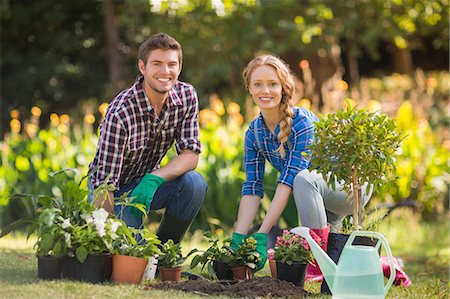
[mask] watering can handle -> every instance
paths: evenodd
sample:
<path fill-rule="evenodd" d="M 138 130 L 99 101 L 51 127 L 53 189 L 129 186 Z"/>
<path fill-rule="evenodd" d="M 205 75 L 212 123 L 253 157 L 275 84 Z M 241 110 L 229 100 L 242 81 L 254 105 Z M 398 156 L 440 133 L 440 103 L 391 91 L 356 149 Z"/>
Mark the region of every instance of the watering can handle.
<path fill-rule="evenodd" d="M 355 231 L 353 232 L 352 232 L 345 246 L 349 245 L 350 247 L 353 242 L 356 236 L 361 236 L 377 238 L 380 241 L 376 243 L 375 249 L 376 247 L 377 251 L 381 244 L 381 242 L 384 246 L 387 254 L 390 267 L 390 276 L 386 284 L 384 289 L 385 291 L 385 296 L 386 296 L 394 280 L 396 274 L 396 270 L 395 270 L 393 257 L 388 243 L 386 239 L 381 233 L 368 231 Z"/>

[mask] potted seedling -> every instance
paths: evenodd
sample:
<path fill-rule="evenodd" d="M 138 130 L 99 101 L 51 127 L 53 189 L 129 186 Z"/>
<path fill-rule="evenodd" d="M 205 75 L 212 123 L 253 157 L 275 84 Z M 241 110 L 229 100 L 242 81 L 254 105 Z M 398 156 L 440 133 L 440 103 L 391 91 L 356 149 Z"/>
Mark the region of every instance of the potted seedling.
<path fill-rule="evenodd" d="M 201 252 L 193 257 L 190 267 L 191 269 L 195 268 L 198 264 L 202 265 L 201 271 L 203 271 L 206 266 L 208 272 L 211 276 L 216 277 L 220 280 L 229 280 L 233 278 L 233 276 L 229 264 L 231 260 L 231 253 L 229 249 L 230 239 L 225 239 L 222 244 L 222 246 L 219 245 L 219 240 L 213 238 L 210 232 L 205 232 L 204 235 L 208 240 L 211 245 L 205 251 Z M 195 249 L 194 252 L 190 253 L 199 252 Z"/>
<path fill-rule="evenodd" d="M 403 138 L 398 130 L 395 122 L 383 114 L 373 113 L 353 108 L 347 100 L 347 108 L 328 115 L 315 123 L 316 130 L 314 139 L 309 148 L 312 165 L 323 177 L 330 187 L 335 188 L 337 182 L 339 182 L 348 195 L 353 197 L 354 206 L 352 224 L 354 230 L 361 229 L 363 212 L 362 195 L 362 185 L 366 184 L 375 187 L 380 187 L 393 177 L 395 169 L 395 156 Z M 348 236 L 343 240 L 330 232 L 327 251 L 331 258 L 337 263 L 344 244 Z"/>
<path fill-rule="evenodd" d="M 61 258 L 68 247 L 65 241 L 64 231 L 61 224 L 62 217 L 59 214 L 61 213 L 57 209 L 51 208 L 41 210 L 38 218 L 37 239 L 35 246 L 38 259 L 38 277 L 42 279 L 59 279 L 61 275 L 62 262 Z"/>
<path fill-rule="evenodd" d="M 112 280 L 117 283 L 139 284 L 141 281 L 148 262 L 148 258 L 160 253 L 158 246 L 161 243 L 157 236 L 144 229 L 140 230 L 130 227 L 126 227 L 124 223 L 119 234 L 119 238 L 115 240 L 116 245 L 115 254 L 112 259 L 113 265 Z"/>
<path fill-rule="evenodd" d="M 303 288 L 305 277 L 307 264 L 313 262 L 313 256 L 308 244 L 305 240 L 298 235 L 291 233 L 287 230 L 284 230 L 282 235 L 277 237 L 276 243 L 274 249 L 274 259 L 276 262 L 276 271 L 278 279 L 288 281 L 294 283 L 294 284 Z"/>
<path fill-rule="evenodd" d="M 182 255 L 181 248 L 181 243 L 175 244 L 170 238 L 167 242 L 162 245 L 161 249 L 161 253 L 158 257 L 158 264 L 161 277 L 162 281 L 171 281 L 180 282 L 181 278 L 181 266 L 185 259 Z"/>
<path fill-rule="evenodd" d="M 262 260 L 261 256 L 256 250 L 256 240 L 252 237 L 248 237 L 242 241 L 237 250 L 230 247 L 229 249 L 232 253 L 232 256 L 230 260 L 230 264 L 233 275 L 235 279 L 242 280 L 247 280 L 252 279 L 252 270 L 256 268 L 257 263 Z"/>

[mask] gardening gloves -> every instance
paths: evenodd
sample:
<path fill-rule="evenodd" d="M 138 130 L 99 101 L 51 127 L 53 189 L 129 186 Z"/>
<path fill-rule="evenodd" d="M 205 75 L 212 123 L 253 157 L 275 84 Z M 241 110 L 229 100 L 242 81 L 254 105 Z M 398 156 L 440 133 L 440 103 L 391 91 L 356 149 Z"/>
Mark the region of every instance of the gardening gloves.
<path fill-rule="evenodd" d="M 154 195 L 159 186 L 167 181 L 164 178 L 148 173 L 147 172 L 140 182 L 134 189 L 131 194 L 132 197 L 137 197 L 133 201 L 133 203 L 144 204 L 147 212 L 149 212 L 151 203 Z M 136 208 L 132 206 L 131 213 L 136 217 L 141 217 L 143 213 Z"/>
<path fill-rule="evenodd" d="M 234 232 L 232 236 L 232 238 L 231 247 L 235 250 L 237 250 L 239 245 L 241 244 L 243 240 L 251 236 L 252 237 L 256 240 L 256 251 L 260 254 L 261 258 L 261 261 L 257 263 L 257 270 L 259 270 L 263 268 L 267 259 L 267 234 L 263 233 L 254 233 L 250 235 L 246 235 Z"/>
<path fill-rule="evenodd" d="M 267 258 L 267 234 L 263 233 L 255 233 L 250 235 L 251 236 L 256 240 L 256 251 L 259 253 L 261 257 L 261 261 L 257 263 L 257 270 L 261 270 L 264 266 L 266 262 Z"/>

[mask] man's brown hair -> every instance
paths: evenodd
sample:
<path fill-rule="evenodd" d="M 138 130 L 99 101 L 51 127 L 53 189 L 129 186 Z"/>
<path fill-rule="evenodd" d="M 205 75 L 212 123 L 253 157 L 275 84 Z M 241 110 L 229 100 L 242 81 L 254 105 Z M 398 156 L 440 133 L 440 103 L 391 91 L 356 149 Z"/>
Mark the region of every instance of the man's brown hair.
<path fill-rule="evenodd" d="M 146 40 L 139 48 L 139 59 L 142 60 L 146 64 L 149 55 L 151 51 L 158 49 L 169 50 L 174 50 L 178 51 L 178 55 L 180 66 L 182 63 L 182 59 L 183 57 L 181 45 L 180 46 L 179 42 L 169 35 L 165 33 L 157 33 Z"/>

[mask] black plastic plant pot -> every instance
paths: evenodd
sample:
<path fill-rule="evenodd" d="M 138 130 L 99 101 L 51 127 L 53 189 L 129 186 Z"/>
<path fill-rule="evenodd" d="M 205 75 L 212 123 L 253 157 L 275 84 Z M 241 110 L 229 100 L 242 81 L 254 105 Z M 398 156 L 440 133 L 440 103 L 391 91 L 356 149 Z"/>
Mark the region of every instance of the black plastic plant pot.
<path fill-rule="evenodd" d="M 233 274 L 231 270 L 231 269 L 227 263 L 220 261 L 214 261 L 213 264 L 213 268 L 215 272 L 218 279 L 221 280 L 232 280 L 233 278 Z"/>
<path fill-rule="evenodd" d="M 82 263 L 76 260 L 76 279 L 81 281 L 93 283 L 101 283 L 109 280 L 106 278 L 108 261 L 112 257 L 109 255 L 103 254 L 105 255 L 88 255 L 85 261 Z"/>
<path fill-rule="evenodd" d="M 277 273 L 277 279 L 291 282 L 297 286 L 302 287 L 303 290 L 305 279 L 307 263 L 292 263 L 291 265 L 278 261 L 276 261 Z"/>
<path fill-rule="evenodd" d="M 105 273 L 104 271 L 105 280 L 108 281 L 111 279 L 112 275 L 113 268 L 112 255 L 108 254 L 106 258 L 105 265 Z"/>
<path fill-rule="evenodd" d="M 62 265 L 61 278 L 65 279 L 74 280 L 76 279 L 76 259 L 75 257 L 67 256 L 63 256 L 62 259 Z"/>
<path fill-rule="evenodd" d="M 337 264 L 342 253 L 344 247 L 350 235 L 348 234 L 330 233 L 328 239 L 327 249 L 327 253 L 332 260 Z M 370 237 L 357 236 L 353 242 L 354 245 L 360 245 L 375 246 L 379 240 L 368 238 Z M 321 294 L 331 294 L 331 292 L 325 279 L 324 279 L 321 286 Z"/>
<path fill-rule="evenodd" d="M 60 257 L 46 256 L 39 256 L 38 259 L 38 278 L 46 280 L 49 280 L 60 279 L 61 276 L 62 260 Z"/>

